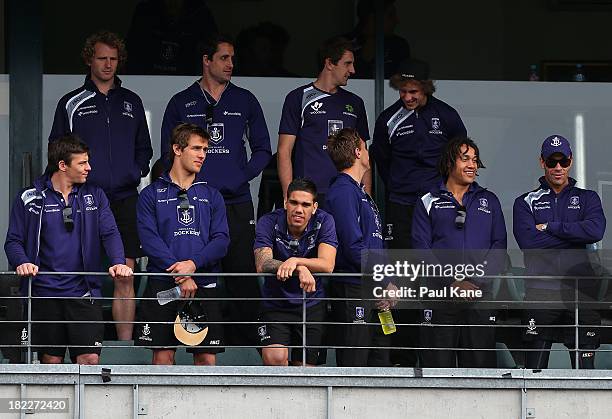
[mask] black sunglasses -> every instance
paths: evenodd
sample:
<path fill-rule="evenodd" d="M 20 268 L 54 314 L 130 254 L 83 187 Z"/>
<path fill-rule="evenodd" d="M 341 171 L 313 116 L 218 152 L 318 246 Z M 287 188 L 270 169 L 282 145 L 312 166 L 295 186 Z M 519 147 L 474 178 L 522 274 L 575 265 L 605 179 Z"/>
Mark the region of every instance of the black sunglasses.
<path fill-rule="evenodd" d="M 62 211 L 63 222 L 67 231 L 72 232 L 74 228 L 74 224 L 72 208 L 71 206 L 66 206 Z"/>
<path fill-rule="evenodd" d="M 206 114 L 205 118 L 207 125 L 211 125 L 213 123 L 214 111 L 214 105 L 210 104 L 208 104 L 206 108 Z"/>
<path fill-rule="evenodd" d="M 182 189 L 178 194 L 177 196 L 180 201 L 179 205 L 179 209 L 183 211 L 191 209 L 190 208 L 190 203 L 187 192 L 186 190 Z"/>
<path fill-rule="evenodd" d="M 460 206 L 457 210 L 457 214 L 455 220 L 455 225 L 458 229 L 462 230 L 464 226 L 466 218 L 466 207 L 464 206 Z"/>
<path fill-rule="evenodd" d="M 571 158 L 564 157 L 560 159 L 556 159 L 548 157 L 545 161 L 545 163 L 546 167 L 550 168 L 554 168 L 559 164 L 560 164 L 562 168 L 568 168 L 571 163 Z"/>

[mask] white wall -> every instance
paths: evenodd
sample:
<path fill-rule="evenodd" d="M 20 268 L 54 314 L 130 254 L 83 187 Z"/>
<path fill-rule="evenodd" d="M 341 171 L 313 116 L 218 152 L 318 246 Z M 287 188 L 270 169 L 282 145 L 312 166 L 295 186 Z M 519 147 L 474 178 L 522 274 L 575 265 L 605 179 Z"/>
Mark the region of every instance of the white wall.
<path fill-rule="evenodd" d="M 486 168 L 481 171 L 479 183 L 497 193 L 504 209 L 510 246 L 517 248 L 512 233 L 512 207 L 515 197 L 537 186 L 537 179 L 542 173 L 538 162 L 539 148 L 544 138 L 555 133 L 565 136 L 571 140 L 577 153 L 576 134 L 583 136 L 584 154 L 575 156 L 584 160 L 584 165 L 575 168 L 574 173 L 585 173 L 577 179 L 589 188 L 603 191 L 604 207 L 612 208 L 612 188 L 605 182 L 612 182 L 612 164 L 609 145 L 612 140 L 612 85 L 603 83 L 550 83 L 463 81 L 438 81 L 436 96 L 457 108 L 467 126 L 469 135 L 479 144 Z M 159 155 L 159 149 L 161 122 L 166 103 L 173 94 L 191 84 L 195 79 L 190 77 L 158 76 L 123 76 L 124 85 L 140 94 L 151 117 L 150 128 L 156 159 Z M 278 127 L 282 105 L 286 93 L 309 80 L 305 79 L 235 77 L 235 83 L 252 91 L 263 107 L 271 136 L 273 152 L 276 148 Z M 45 149 L 57 100 L 65 93 L 82 84 L 82 76 L 76 75 L 66 76 L 48 75 L 43 77 L 43 145 Z M 372 81 L 352 80 L 347 87 L 364 99 L 372 132 L 374 125 L 374 89 Z M 396 101 L 397 93 L 387 87 L 385 93 L 385 107 Z M 612 248 L 612 229 L 608 229 L 603 244 L 605 248 Z M 258 183 L 256 179 L 251 186 L 253 196 L 257 197 Z M 583 130 L 577 134 L 577 121 L 582 118 Z M 608 218 L 612 221 L 612 214 L 608 213 Z"/>

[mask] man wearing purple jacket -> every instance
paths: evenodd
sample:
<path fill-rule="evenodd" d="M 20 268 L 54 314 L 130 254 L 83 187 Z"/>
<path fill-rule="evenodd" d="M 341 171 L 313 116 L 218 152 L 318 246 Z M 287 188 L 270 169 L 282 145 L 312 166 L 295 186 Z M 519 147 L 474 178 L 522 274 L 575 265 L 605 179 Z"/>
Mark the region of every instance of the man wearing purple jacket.
<path fill-rule="evenodd" d="M 140 179 L 149 173 L 149 163 L 153 153 L 143 103 L 137 94 L 125 88 L 116 73 L 125 61 L 127 55 L 123 41 L 115 34 L 110 32 L 98 32 L 87 38 L 82 51 L 82 57 L 88 67 L 88 73 L 82 86 L 64 95 L 58 102 L 49 139 L 50 143 L 68 133 L 75 133 L 90 147 L 93 168 L 88 181 L 102 188 L 109 200 L 123 243 L 128 265 L 133 269 L 137 258 L 141 256 L 140 243 L 136 229 L 136 206 Z M 114 298 L 124 298 L 113 300 L 112 309 L 119 340 L 131 340 L 135 309 L 133 277 L 115 281 Z"/>
<path fill-rule="evenodd" d="M 151 273 L 144 297 L 153 299 L 142 301 L 140 316 L 141 321 L 135 341 L 136 345 L 153 346 L 153 365 L 173 365 L 176 348 L 180 343 L 175 336 L 171 325 L 160 323 L 173 321 L 182 302 L 176 301 L 161 305 L 154 299 L 159 291 L 170 289 L 179 284 L 182 298 L 206 298 L 206 302 L 195 301 L 189 304 L 200 306 L 210 322 L 221 322 L 220 305 L 217 298 L 216 277 L 204 276 L 193 277 L 188 274 L 199 272 L 221 272 L 220 262 L 227 252 L 229 238 L 225 207 L 221 193 L 196 177 L 205 161 L 209 141 L 209 133 L 195 124 L 180 124 L 172 132 L 170 145 L 173 157 L 172 167 L 142 191 L 138 204 L 138 231 L 143 243 L 143 251 L 148 257 L 147 271 Z M 223 351 L 223 326 L 218 323 L 212 323 L 204 340 L 199 346 L 188 348 L 193 353 L 195 365 L 215 365 L 216 354 Z M 185 274 L 176 277 L 156 276 L 155 272 Z"/>
<path fill-rule="evenodd" d="M 385 186 L 387 197 L 385 208 L 385 239 L 390 249 L 412 249 L 411 232 L 413 215 L 418 199 L 433 187 L 437 187 L 441 179 L 437 166 L 439 158 L 445 145 L 451 138 L 468 135 L 466 129 L 457 111 L 451 106 L 434 96 L 435 88 L 433 81 L 429 77 L 427 69 L 410 60 L 406 60 L 400 64 L 395 74 L 391 76 L 389 85 L 400 93 L 398 100 L 382 112 L 376 120 L 370 153 Z M 418 331 L 415 327 L 403 326 L 391 337 L 395 346 L 414 346 L 418 339 Z M 393 363 L 403 366 L 416 366 L 416 353 L 412 351 L 392 352 Z M 394 315 L 398 323 L 417 323 L 419 318 L 418 310 L 396 310 Z"/>
<path fill-rule="evenodd" d="M 555 301 L 572 303 L 566 308 L 552 307 L 546 310 L 530 305 L 524 314 L 523 323 L 526 327 L 524 337 L 525 347 L 532 350 L 526 352 L 525 364 L 527 368 L 541 369 L 547 367 L 552 342 L 559 338 L 570 350 L 576 347 L 574 327 L 564 329 L 541 327 L 550 325 L 575 324 L 573 303 L 577 286 L 580 300 L 593 300 L 597 295 L 598 281 L 590 279 L 580 279 L 580 276 L 595 276 L 587 254 L 587 247 L 601 240 L 605 232 L 606 222 L 600 199 L 595 191 L 583 189 L 576 186 L 576 180 L 568 176 L 574 160 L 569 140 L 560 135 L 551 135 L 542 142 L 540 161 L 544 174 L 539 180 L 539 187 L 516 198 L 513 209 L 514 235 L 524 254 L 527 275 L 544 276 L 565 276 L 565 279 L 530 279 L 525 284 L 527 301 Z M 597 311 L 579 308 L 579 327 L 580 368 L 594 369 L 594 351 L 599 345 L 599 333 L 596 326 L 602 322 Z M 575 358 L 572 354 L 571 361 L 575 368 Z M 556 335 L 557 330 L 561 332 L 562 337 Z"/>
<path fill-rule="evenodd" d="M 42 363 L 63 363 L 66 345 L 71 345 L 69 350 L 72 361 L 81 364 L 97 364 L 104 334 L 102 311 L 99 301 L 90 297 L 101 297 L 101 276 L 59 274 L 54 272 L 98 272 L 102 270 L 101 255 L 103 249 L 112 264 L 108 271 L 113 278 L 125 278 L 133 275 L 132 269 L 125 265 L 125 259 L 120 236 L 106 196 L 100 187 L 85 183 L 91 169 L 89 162 L 89 148 L 75 136 L 69 135 L 49 144 L 47 173 L 35 181 L 33 186 L 20 192 L 13 205 L 4 248 L 9 262 L 23 278 L 21 286 L 22 294 L 27 295 L 28 281 L 32 281 L 32 296 L 37 297 L 66 297 L 49 299 L 33 299 L 31 309 L 33 321 L 61 321 L 67 323 L 34 323 L 32 329 L 32 343 L 38 345 Z M 71 321 L 91 321 L 91 324 L 76 324 Z M 42 275 L 38 271 L 53 272 Z"/>
<path fill-rule="evenodd" d="M 355 277 L 339 276 L 330 281 L 330 295 L 337 300 L 332 301 L 332 316 L 335 322 L 346 324 L 334 327 L 338 345 L 342 347 L 390 346 L 390 342 L 378 326 L 369 326 L 365 323 L 378 322 L 373 303 L 362 297 L 372 295 L 366 292 L 361 276 L 371 250 L 375 252 L 384 248 L 380 217 L 376 204 L 366 191 L 362 182 L 363 176 L 370 168 L 369 154 L 364 140 L 355 128 L 344 128 L 328 138 L 327 151 L 339 173 L 332 179 L 326 199 L 327 203 L 326 207 L 335 220 L 338 240 L 338 249 L 334 273 L 356 273 Z M 338 348 L 336 352 L 337 366 L 390 366 L 389 351 L 385 349 Z M 389 308 L 389 300 L 380 300 L 375 303 L 381 309 Z"/>
<path fill-rule="evenodd" d="M 495 194 L 478 185 L 475 181 L 479 168 L 484 167 L 476 144 L 469 137 L 456 137 L 448 142 L 441 156 L 438 167 L 443 181 L 434 187 L 417 202 L 413 219 L 412 238 L 415 249 L 431 250 L 435 262 L 446 265 L 450 263 L 456 267 L 454 277 L 423 277 L 419 289 L 442 290 L 447 302 L 436 305 L 425 305 L 422 318 L 423 325 L 420 330 L 420 346 L 428 348 L 461 348 L 469 351 L 440 350 L 422 350 L 420 357 L 422 366 L 442 368 L 462 367 L 467 368 L 496 368 L 495 343 L 495 311 L 477 306 L 455 305 L 453 300 L 488 300 L 491 296 L 489 279 L 479 278 L 487 274 L 499 274 L 506 254 L 507 238 L 504 218 L 500 202 Z M 488 349 L 488 351 L 471 351 L 471 349 Z M 472 327 L 468 325 L 482 325 L 487 327 Z"/>
<path fill-rule="evenodd" d="M 225 202 L 230 235 L 230 245 L 226 256 L 222 262 L 223 272 L 254 272 L 255 268 L 252 250 L 255 234 L 255 224 L 254 209 L 249 187 L 249 182 L 261 173 L 271 158 L 271 148 L 269 134 L 262 109 L 257 99 L 251 92 L 232 83 L 231 79 L 234 66 L 234 47 L 231 40 L 222 36 L 216 36 L 203 43 L 201 48 L 202 78 L 171 98 L 164 113 L 161 131 L 161 151 L 166 154 L 173 128 L 181 123 L 191 123 L 206 129 L 210 134 L 210 138 L 205 170 L 198 175 L 198 180 L 203 180 L 220 191 Z M 227 296 L 233 298 L 256 298 L 260 296 L 257 282 L 252 278 L 224 277 Z M 258 301 L 227 301 L 227 321 L 232 322 L 251 322 L 258 317 Z M 231 324 L 226 326 L 228 343 L 232 345 L 248 345 L 259 344 L 251 324 Z M 246 141 L 251 153 L 247 156 Z"/>

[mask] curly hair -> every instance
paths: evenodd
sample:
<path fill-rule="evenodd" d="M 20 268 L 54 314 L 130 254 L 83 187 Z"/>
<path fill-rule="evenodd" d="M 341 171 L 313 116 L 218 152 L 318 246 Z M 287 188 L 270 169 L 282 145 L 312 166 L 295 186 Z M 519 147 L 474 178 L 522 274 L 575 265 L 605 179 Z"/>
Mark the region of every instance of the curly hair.
<path fill-rule="evenodd" d="M 457 136 L 448 141 L 440 157 L 438 164 L 438 169 L 443 178 L 447 179 L 450 173 L 455 167 L 457 158 L 463 153 L 461 149 L 464 145 L 474 150 L 477 160 L 477 168 L 486 168 L 480 158 L 479 148 L 471 138 L 463 136 Z"/>
<path fill-rule="evenodd" d="M 431 96 L 436 90 L 433 80 L 430 79 L 424 80 L 409 79 L 401 76 L 401 74 L 393 74 L 389 80 L 390 87 L 396 90 L 399 90 L 409 83 L 418 85 L 423 91 L 426 96 Z"/>
<path fill-rule="evenodd" d="M 112 48 L 117 49 L 118 55 L 118 68 L 121 68 L 127 59 L 127 51 L 123 39 L 113 32 L 105 31 L 99 31 L 89 36 L 85 42 L 81 52 L 81 56 L 85 64 L 89 64 L 94 57 L 96 43 L 102 43 Z"/>

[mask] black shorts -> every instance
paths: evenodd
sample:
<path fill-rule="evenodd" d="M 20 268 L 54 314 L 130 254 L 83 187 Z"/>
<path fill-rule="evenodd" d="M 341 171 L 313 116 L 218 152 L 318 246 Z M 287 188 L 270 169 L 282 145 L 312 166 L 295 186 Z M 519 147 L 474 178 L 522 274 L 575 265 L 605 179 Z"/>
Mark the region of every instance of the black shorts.
<path fill-rule="evenodd" d="M 551 290 L 527 288 L 525 301 L 556 301 L 565 302 L 567 309 L 560 308 L 540 309 L 533 305 L 523 312 L 522 323 L 525 327 L 523 338 L 525 342 L 541 341 L 562 342 L 569 348 L 575 348 L 575 323 L 575 314 L 572 301 L 574 297 L 574 290 Z M 580 348 L 585 348 L 599 347 L 599 327 L 601 323 L 600 314 L 594 310 L 579 306 L 579 317 L 578 322 L 580 326 L 578 335 Z M 593 301 L 591 292 L 580 293 L 579 301 Z M 568 325 L 568 327 L 555 328 L 539 326 Z M 547 307 L 543 303 L 541 307 Z"/>
<path fill-rule="evenodd" d="M 177 300 L 161 306 L 156 300 L 141 300 L 134 342 L 136 346 L 147 346 L 154 350 L 160 350 L 164 347 L 171 349 L 184 345 L 174 336 L 173 325 L 181 301 Z M 208 332 L 206 337 L 200 345 L 187 347 L 187 352 L 194 353 L 204 353 L 215 354 L 224 352 L 223 331 L 223 326 L 217 323 L 208 325 Z M 219 300 L 212 300 L 218 298 L 216 288 L 197 287 L 195 298 L 210 298 L 211 300 L 201 301 L 209 322 L 222 322 Z M 155 280 L 150 280 L 144 293 L 144 298 L 156 298 L 157 292 L 174 287 L 172 283 Z M 156 323 L 152 322 L 168 322 L 172 324 Z"/>
<path fill-rule="evenodd" d="M 126 198 L 110 202 L 110 207 L 112 211 L 123 242 L 124 250 L 126 258 L 130 258 L 134 259 L 143 256 L 142 250 L 137 230 L 137 220 L 136 215 L 137 209 L 138 195 L 134 195 Z"/>
<path fill-rule="evenodd" d="M 82 299 L 32 299 L 32 306 L 32 343 L 40 354 L 46 354 L 54 356 L 64 357 L 68 345 L 70 357 L 74 363 L 76 356 L 84 354 L 100 354 L 104 335 L 103 315 L 99 300 L 84 298 Z M 77 321 L 86 323 L 35 323 L 40 320 L 45 321 L 57 320 L 70 322 Z"/>
<path fill-rule="evenodd" d="M 395 203 L 396 202 L 386 201 L 386 217 L 384 231 L 385 239 L 389 249 L 411 249 L 412 247 L 411 233 L 412 227 L 412 221 L 414 209 L 414 205 L 407 205 Z"/>
<path fill-rule="evenodd" d="M 228 345 L 245 346 L 254 346 L 259 344 L 258 337 L 255 333 L 254 325 L 243 322 L 253 322 L 258 316 L 260 310 L 259 301 L 252 299 L 261 297 L 258 280 L 254 277 L 227 276 L 222 279 L 225 286 L 225 296 L 231 298 L 252 300 L 226 300 L 223 305 L 228 323 L 225 328 L 226 337 Z M 226 255 L 222 260 L 222 270 L 226 273 L 242 273 L 255 272 L 253 245 L 255 238 L 255 225 L 253 205 L 251 201 L 226 205 L 226 212 L 230 238 L 230 243 Z"/>
<path fill-rule="evenodd" d="M 261 314 L 260 319 L 263 324 L 257 327 L 257 332 L 260 338 L 261 344 L 266 346 L 278 344 L 288 346 L 301 346 L 303 342 L 302 324 L 270 323 L 273 322 L 302 322 L 302 310 L 297 311 L 291 311 L 275 310 L 265 311 Z M 321 346 L 323 333 L 324 329 L 324 325 L 319 323 L 324 322 L 326 313 L 325 304 L 320 303 L 306 309 L 306 318 L 307 322 L 314 322 L 317 324 L 306 324 L 306 346 Z M 316 365 L 321 348 L 307 348 L 306 353 L 306 364 Z M 302 348 L 291 348 L 290 352 L 292 361 L 302 361 Z"/>

